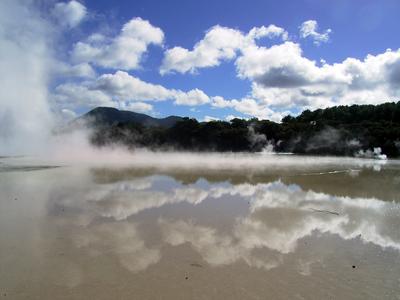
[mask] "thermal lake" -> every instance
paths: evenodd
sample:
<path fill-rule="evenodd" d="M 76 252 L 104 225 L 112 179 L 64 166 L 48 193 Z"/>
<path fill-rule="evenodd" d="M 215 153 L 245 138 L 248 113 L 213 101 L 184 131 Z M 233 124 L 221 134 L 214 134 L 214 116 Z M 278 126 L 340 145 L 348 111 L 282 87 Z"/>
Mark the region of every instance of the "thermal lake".
<path fill-rule="evenodd" d="M 59 163 L 22 157 L 0 157 L 0 296 L 5 299 L 400 299 L 400 162 L 396 160 L 381 161 L 364 159 L 251 154 L 223 155 L 176 154 L 136 155 L 126 162 L 86 164 Z"/>

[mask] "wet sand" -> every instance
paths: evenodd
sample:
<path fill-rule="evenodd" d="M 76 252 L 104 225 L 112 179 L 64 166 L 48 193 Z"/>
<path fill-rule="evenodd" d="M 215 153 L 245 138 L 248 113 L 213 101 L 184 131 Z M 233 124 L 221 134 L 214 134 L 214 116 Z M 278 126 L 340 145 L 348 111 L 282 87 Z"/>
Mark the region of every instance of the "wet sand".
<path fill-rule="evenodd" d="M 36 164 L 16 163 L 19 159 L 0 158 L 0 296 L 6 299 L 277 299 L 400 299 L 400 167 L 397 161 L 377 162 L 362 160 L 332 160 L 313 158 L 314 165 L 301 165 L 296 162 L 304 158 L 294 156 L 267 168 L 184 168 L 168 165 L 161 168 L 143 165 L 93 166 L 63 166 L 56 168 L 42 162 Z"/>

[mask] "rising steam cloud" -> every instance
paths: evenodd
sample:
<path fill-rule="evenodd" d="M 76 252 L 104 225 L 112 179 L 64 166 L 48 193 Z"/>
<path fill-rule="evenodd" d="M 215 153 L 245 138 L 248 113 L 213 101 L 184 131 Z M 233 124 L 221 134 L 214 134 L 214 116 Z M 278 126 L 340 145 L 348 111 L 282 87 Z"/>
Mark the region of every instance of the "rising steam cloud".
<path fill-rule="evenodd" d="M 50 38 L 53 34 L 48 30 L 51 28 L 35 9 L 32 1 L 24 0 L 1 0 L 0 5 L 0 127 L 0 154 L 26 154 L 37 153 L 42 149 L 50 135 L 53 122 L 50 106 L 48 100 L 48 86 L 52 53 L 49 49 Z"/>
<path fill-rule="evenodd" d="M 83 160 L 93 158 L 93 152 L 97 152 L 88 142 L 89 130 L 82 130 L 61 136 L 53 135 L 54 130 L 62 121 L 59 113 L 55 104 L 51 99 L 50 85 L 57 74 L 57 68 L 61 63 L 57 58 L 54 51 L 55 42 L 66 29 L 58 24 L 56 20 L 43 12 L 39 11 L 38 1 L 30 0 L 0 0 L 0 7 L 0 145 L 0 155 L 26 155 L 56 160 L 71 161 L 79 157 Z M 49 1 L 46 10 L 51 11 L 54 2 Z"/>

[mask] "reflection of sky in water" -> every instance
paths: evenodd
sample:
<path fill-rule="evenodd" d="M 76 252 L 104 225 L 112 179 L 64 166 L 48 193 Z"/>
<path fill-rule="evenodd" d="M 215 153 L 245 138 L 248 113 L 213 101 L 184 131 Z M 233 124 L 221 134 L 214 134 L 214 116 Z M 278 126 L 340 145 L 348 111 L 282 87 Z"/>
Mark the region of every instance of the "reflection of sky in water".
<path fill-rule="evenodd" d="M 0 193 L 3 199 L 0 205 L 0 223 L 3 235 L 0 242 L 5 254 L 0 254 L 0 264 L 8 267 L 13 260 L 21 265 L 15 269 L 14 282 L 18 282 L 27 265 L 44 273 L 35 275 L 43 281 L 70 288 L 80 287 L 102 269 L 128 273 L 132 276 L 145 276 L 149 274 L 169 274 L 167 267 L 175 264 L 181 268 L 191 263 L 201 270 L 218 270 L 237 268 L 233 276 L 238 276 L 247 270 L 282 276 L 292 283 L 302 278 L 324 278 L 334 271 L 336 284 L 348 276 L 339 266 L 364 264 L 363 275 L 369 274 L 369 288 L 373 290 L 373 282 L 392 288 L 400 276 L 400 270 L 396 263 L 400 256 L 400 213 L 398 193 L 400 173 L 398 169 L 383 165 L 379 172 L 368 166 L 357 169 L 317 168 L 294 174 L 278 174 L 274 171 L 263 173 L 172 170 L 157 171 L 149 169 L 67 167 L 28 172 L 5 172 L 0 175 Z M 379 275 L 383 282 L 375 282 Z"/>
<path fill-rule="evenodd" d="M 285 255 L 296 252 L 299 243 L 302 239 L 323 234 L 338 235 L 343 241 L 354 239 L 365 245 L 374 245 L 384 248 L 400 250 L 400 213 L 398 204 L 373 198 L 353 198 L 345 196 L 335 196 L 310 190 L 304 190 L 297 184 L 285 184 L 280 180 L 264 183 L 250 184 L 245 182 L 236 184 L 225 182 L 211 183 L 203 179 L 189 184 L 184 184 L 169 176 L 150 175 L 144 177 L 106 182 L 99 184 L 68 187 L 68 192 L 61 196 L 57 190 L 53 190 L 56 205 L 64 207 L 70 212 L 63 219 L 63 226 L 80 225 L 74 236 L 76 246 L 99 255 L 113 252 L 127 269 L 136 272 L 158 262 L 161 257 L 163 243 L 172 246 L 189 245 L 210 265 L 225 265 L 240 261 L 244 261 L 250 266 L 268 269 L 279 266 Z M 246 204 L 246 211 L 228 216 L 231 225 L 229 230 L 219 228 L 218 224 L 207 224 L 202 219 L 202 215 L 196 215 L 196 207 L 207 206 L 210 215 L 220 200 L 226 206 L 232 198 Z M 147 230 L 139 231 L 137 223 L 142 213 L 160 210 L 152 222 L 152 233 Z M 167 216 L 162 215 L 167 206 L 190 204 L 186 214 Z M 145 235 L 154 234 L 155 230 L 161 238 L 150 247 L 145 244 Z M 308 262 L 300 262 L 307 269 Z M 351 172 L 343 176 L 355 176 Z"/>

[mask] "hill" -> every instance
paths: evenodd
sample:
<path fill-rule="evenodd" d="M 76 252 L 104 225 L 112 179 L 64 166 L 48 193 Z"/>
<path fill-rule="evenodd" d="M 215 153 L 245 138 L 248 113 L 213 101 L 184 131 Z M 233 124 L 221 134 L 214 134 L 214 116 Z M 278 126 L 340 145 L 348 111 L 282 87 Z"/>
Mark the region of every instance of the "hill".
<path fill-rule="evenodd" d="M 129 111 L 117 110 L 119 109 L 108 107 L 97 107 L 72 122 L 78 124 L 83 122 L 88 123 L 91 125 L 100 126 L 109 126 L 121 123 L 135 123 L 141 125 L 145 127 L 162 127 L 167 128 L 171 127 L 183 118 L 176 116 L 171 116 L 164 118 L 155 118 L 145 114 Z"/>
<path fill-rule="evenodd" d="M 142 147 L 153 149 L 171 149 L 189 151 L 228 151 L 232 152 L 245 151 L 263 151 L 288 152 L 300 154 L 378 157 L 382 154 L 392 157 L 400 157 L 400 102 L 377 105 L 359 105 L 331 107 L 326 109 L 307 110 L 295 117 L 286 115 L 279 124 L 268 120 L 249 119 L 234 119 L 230 121 L 221 121 L 199 122 L 195 119 L 188 118 L 172 117 L 157 119 L 143 114 L 121 111 L 109 108 L 97 108 L 88 113 L 77 120 L 89 120 L 95 124 L 91 140 L 93 144 L 100 147 L 112 144 L 122 144 L 131 148 Z"/>

